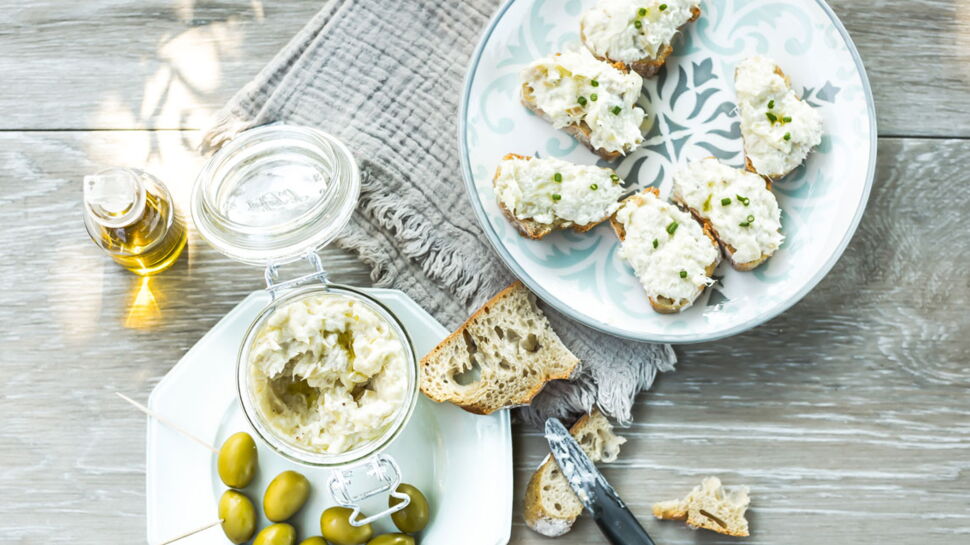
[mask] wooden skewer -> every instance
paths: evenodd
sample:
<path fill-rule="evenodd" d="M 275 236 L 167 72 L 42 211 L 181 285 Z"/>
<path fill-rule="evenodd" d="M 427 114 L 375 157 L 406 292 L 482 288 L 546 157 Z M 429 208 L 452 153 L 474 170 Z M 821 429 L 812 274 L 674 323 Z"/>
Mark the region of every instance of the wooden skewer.
<path fill-rule="evenodd" d="M 197 437 L 166 418 L 152 411 L 145 406 L 124 395 L 119 392 L 115 392 L 119 397 L 131 404 L 149 416 L 156 419 L 175 431 L 194 441 L 208 449 L 217 455 L 220 451 L 207 442 Z"/>
<path fill-rule="evenodd" d="M 219 520 L 189 531 L 178 536 L 165 541 L 158 544 L 159 545 L 168 545 L 175 542 L 208 529 L 216 526 L 222 523 L 224 519 L 219 519 Z"/>

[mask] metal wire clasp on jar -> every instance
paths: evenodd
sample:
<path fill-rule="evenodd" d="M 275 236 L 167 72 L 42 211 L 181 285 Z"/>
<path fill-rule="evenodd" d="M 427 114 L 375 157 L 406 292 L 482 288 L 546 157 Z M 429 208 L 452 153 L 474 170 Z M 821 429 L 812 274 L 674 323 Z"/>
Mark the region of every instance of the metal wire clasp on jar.
<path fill-rule="evenodd" d="M 360 173 L 350 151 L 337 138 L 312 128 L 272 124 L 244 132 L 216 153 L 199 174 L 192 196 L 191 213 L 201 235 L 219 251 L 237 261 L 263 266 L 267 290 L 273 298 L 252 322 L 237 355 L 236 374 L 240 405 L 256 433 L 275 453 L 301 464 L 332 469 L 328 485 L 337 504 L 355 510 L 350 523 L 358 527 L 407 507 L 410 498 L 394 491 L 402 480 L 398 464 L 382 451 L 406 428 L 418 398 L 418 365 L 411 339 L 395 313 L 368 294 L 352 287 L 331 284 L 316 250 L 331 241 L 347 223 L 360 195 Z M 379 513 L 357 520 L 361 500 L 385 493 L 402 501 Z M 282 281 L 279 266 L 303 259 L 311 264 L 312 273 Z M 378 483 L 356 492 L 352 484 L 367 476 Z"/>

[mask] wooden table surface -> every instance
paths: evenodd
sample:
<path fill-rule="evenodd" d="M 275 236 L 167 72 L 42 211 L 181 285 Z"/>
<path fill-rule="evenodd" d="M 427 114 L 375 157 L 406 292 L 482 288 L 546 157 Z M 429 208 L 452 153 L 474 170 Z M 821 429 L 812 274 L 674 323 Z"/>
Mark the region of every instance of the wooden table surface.
<path fill-rule="evenodd" d="M 864 58 L 876 97 L 880 135 L 878 171 L 867 212 L 845 256 L 817 289 L 784 315 L 750 332 L 719 343 L 678 347 L 680 366 L 640 398 L 621 461 L 604 471 L 661 544 L 737 542 L 649 518 L 650 503 L 682 494 L 709 473 L 752 488 L 751 544 L 888 543 L 970 544 L 970 239 L 965 220 L 970 202 L 970 0 L 840 0 L 833 3 Z M 117 389 L 144 400 L 155 384 L 194 342 L 250 291 L 261 287 L 261 271 L 223 259 L 192 233 L 186 258 L 164 275 L 144 281 L 116 267 L 89 242 L 81 223 L 80 178 L 108 164 L 143 167 L 168 182 L 182 204 L 202 160 L 193 149 L 210 115 L 259 70 L 320 6 L 306 1 L 99 0 L 92 2 L 0 0 L 0 370 L 0 543 L 136 543 L 144 541 L 144 418 L 111 395 Z M 546 543 L 520 523 L 521 490 L 546 448 L 536 432 L 515 429 L 516 504 L 512 543 Z M 345 254 L 327 252 L 336 280 L 365 285 L 366 270 Z M 582 520 L 560 544 L 601 542 L 595 526 Z"/>

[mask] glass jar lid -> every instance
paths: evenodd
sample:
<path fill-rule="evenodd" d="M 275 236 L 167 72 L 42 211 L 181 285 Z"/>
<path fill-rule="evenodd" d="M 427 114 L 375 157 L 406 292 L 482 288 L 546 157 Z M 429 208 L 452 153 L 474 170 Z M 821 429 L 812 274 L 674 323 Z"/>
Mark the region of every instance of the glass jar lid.
<path fill-rule="evenodd" d="M 347 223 L 358 201 L 360 189 L 359 169 L 349 149 L 333 136 L 313 128 L 280 124 L 275 124 L 244 131 L 211 157 L 198 176 L 191 198 L 191 214 L 200 235 L 222 253 L 235 260 L 256 265 L 278 264 L 296 260 L 331 241 Z"/>

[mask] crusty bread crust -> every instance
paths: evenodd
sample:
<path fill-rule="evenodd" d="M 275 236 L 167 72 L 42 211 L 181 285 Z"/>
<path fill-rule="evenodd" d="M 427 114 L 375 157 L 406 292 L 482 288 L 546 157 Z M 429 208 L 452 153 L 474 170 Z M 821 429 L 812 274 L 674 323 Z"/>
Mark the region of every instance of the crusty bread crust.
<path fill-rule="evenodd" d="M 620 151 L 608 151 L 602 148 L 595 148 L 590 141 L 592 129 L 585 122 L 581 122 L 568 125 L 561 129 L 572 136 L 589 149 L 607 161 L 615 161 L 625 154 Z M 533 88 L 524 81 L 521 88 L 521 101 L 523 105 L 532 111 L 538 116 L 548 122 L 552 122 L 551 117 L 538 106 L 535 99 Z M 629 67 L 623 63 L 619 62 L 609 62 L 613 67 L 624 72 L 629 72 Z M 555 56 L 559 56 L 558 52 Z"/>
<path fill-rule="evenodd" d="M 629 63 L 629 67 L 644 78 L 650 78 L 656 75 L 666 62 L 667 58 L 673 53 L 673 48 L 671 44 L 665 44 L 660 50 L 655 58 L 645 57 L 636 61 Z M 580 34 L 581 40 L 584 44 L 596 58 L 610 62 L 613 60 L 597 55 L 588 44 L 583 26 L 581 24 Z M 682 29 L 688 24 L 697 20 L 701 14 L 701 10 L 699 6 L 693 6 L 691 9 L 692 17 L 681 26 L 678 30 Z"/>
<path fill-rule="evenodd" d="M 742 487 L 729 494 L 716 477 L 709 477 L 682 499 L 657 502 L 652 505 L 652 513 L 657 519 L 685 521 L 692 528 L 698 528 L 736 537 L 746 537 L 750 535 L 747 521 L 744 516 L 750 501 L 747 487 Z M 721 495 L 703 495 L 704 487 L 716 486 Z"/>
<path fill-rule="evenodd" d="M 533 530 L 548 537 L 558 537 L 568 532 L 576 520 L 582 512 L 582 506 L 576 512 L 570 514 L 566 519 L 557 513 L 547 511 L 544 507 L 543 496 L 543 476 L 548 472 L 559 470 L 557 462 L 551 455 L 547 455 L 540 466 L 532 475 L 527 486 L 524 502 L 523 516 L 527 526 Z M 574 438 L 578 436 L 590 422 L 593 412 L 582 416 L 569 430 Z"/>
<path fill-rule="evenodd" d="M 655 297 L 647 296 L 652 308 L 657 312 L 663 314 L 676 314 L 689 307 L 703 292 L 703 287 L 695 299 L 682 299 L 678 301 L 668 297 L 662 296 Z M 712 276 L 720 260 L 720 248 L 707 223 L 700 222 L 704 233 L 718 250 L 718 258 L 705 268 L 706 276 Z M 660 198 L 659 190 L 654 187 L 650 187 L 637 194 L 632 195 L 622 202 L 630 201 L 641 205 L 644 193 L 651 193 Z M 623 224 L 618 221 L 614 214 L 610 219 L 611 225 L 621 243 L 625 240 L 626 233 Z"/>
<path fill-rule="evenodd" d="M 712 223 L 701 215 L 699 211 L 689 206 L 682 200 L 674 197 L 675 202 L 680 206 L 690 212 L 693 217 L 705 227 L 705 230 L 710 232 L 720 245 L 724 255 L 731 264 L 734 269 L 743 272 L 748 272 L 753 270 L 768 260 L 774 253 L 764 253 L 757 259 L 752 261 L 740 263 L 733 258 L 736 251 L 734 247 L 723 240 Z M 765 180 L 767 189 L 771 191 L 771 181 L 762 176 Z M 747 169 L 756 174 L 750 167 Z"/>
<path fill-rule="evenodd" d="M 551 224 L 542 223 L 528 218 L 522 219 L 517 218 L 512 211 L 508 209 L 502 201 L 498 199 L 498 205 L 503 214 L 517 229 L 521 235 L 534 240 L 539 240 L 556 230 L 561 230 L 569 228 L 580 233 L 587 232 L 608 219 L 608 215 L 587 224 L 581 225 L 573 224 L 567 227 L 566 222 L 558 220 Z M 524 156 L 510 153 L 504 156 L 503 160 L 517 159 L 532 160 L 532 156 Z M 494 187 L 501 171 L 501 164 L 496 170 L 493 180 Z"/>
<path fill-rule="evenodd" d="M 547 471 L 551 471 L 551 466 L 557 464 L 551 455 L 547 455 L 540 467 L 532 475 L 527 486 L 524 502 L 523 517 L 527 526 L 533 530 L 548 537 L 558 537 L 568 532 L 581 512 L 577 513 L 575 517 L 561 518 L 554 513 L 550 513 L 544 508 L 542 500 L 542 478 Z"/>
<path fill-rule="evenodd" d="M 543 380 L 537 381 L 535 386 L 525 395 L 504 407 L 497 407 L 471 402 L 464 403 L 459 400 L 439 397 L 425 389 L 422 382 L 421 390 L 427 397 L 437 402 L 450 402 L 471 413 L 483 415 L 487 415 L 506 407 L 527 405 L 550 380 L 568 380 L 579 365 L 579 359 L 575 358 L 573 365 L 561 373 L 551 373 L 547 370 Z M 520 281 L 515 281 L 495 295 L 473 314 L 456 330 L 438 344 L 435 348 L 422 358 L 420 364 L 422 369 L 431 362 L 452 342 L 462 335 L 468 325 L 476 320 L 483 314 L 489 312 L 492 307 L 507 296 L 517 290 L 528 290 Z"/>

